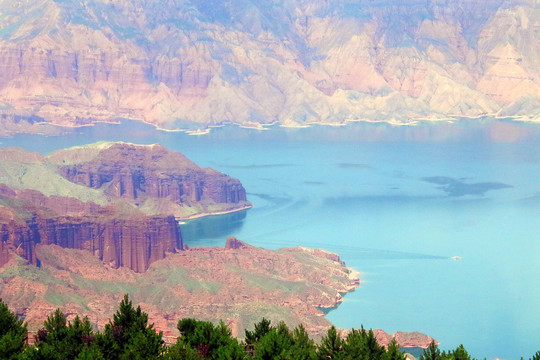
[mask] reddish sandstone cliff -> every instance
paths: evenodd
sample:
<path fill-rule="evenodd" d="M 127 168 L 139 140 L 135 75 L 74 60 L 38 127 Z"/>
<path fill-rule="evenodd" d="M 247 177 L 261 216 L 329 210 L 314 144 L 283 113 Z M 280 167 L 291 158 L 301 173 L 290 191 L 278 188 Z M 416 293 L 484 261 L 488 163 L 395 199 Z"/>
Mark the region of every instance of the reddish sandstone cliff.
<path fill-rule="evenodd" d="M 38 264 L 39 260 L 35 254 L 35 245 L 40 244 L 54 244 L 67 248 L 88 250 L 105 262 L 115 267 L 125 266 L 137 272 L 144 272 L 152 262 L 163 259 L 167 252 L 174 252 L 178 249 L 182 249 L 182 239 L 178 225 L 173 216 L 159 217 L 142 216 L 136 219 L 115 219 L 112 212 L 110 217 L 105 216 L 102 218 L 92 215 L 73 217 L 69 216 L 63 217 L 46 218 L 41 215 L 34 213 L 30 219 L 11 219 L 4 217 L 0 217 L 0 266 L 4 265 L 10 258 L 10 253 L 16 254 L 26 259 L 31 263 Z"/>
<path fill-rule="evenodd" d="M 36 270 L 21 261 L 13 261 L 8 265 L 15 276 L 1 278 L 0 297 L 13 306 L 15 311 L 26 319 L 31 329 L 37 328 L 55 308 L 59 307 L 66 313 L 77 313 L 90 318 L 98 327 L 102 327 L 114 311 L 120 297 L 127 292 L 149 315 L 156 328 L 177 336 L 176 324 L 179 319 L 190 317 L 212 321 L 223 319 L 239 331 L 235 335 L 243 335 L 245 328 L 250 328 L 264 316 L 275 324 L 281 319 L 291 327 L 302 323 L 311 334 L 318 337 L 325 333 L 330 323 L 319 308 L 337 306 L 341 300 L 339 293 L 349 292 L 358 286 L 351 276 L 352 271 L 343 264 L 309 252 L 290 250 L 268 250 L 242 243 L 244 247 L 237 249 L 218 247 L 194 247 L 187 251 L 177 252 L 151 264 L 148 271 L 138 274 L 126 268 L 113 269 L 85 250 L 66 249 L 55 245 L 36 245 L 36 256 L 41 259 L 41 268 Z"/>
<path fill-rule="evenodd" d="M 57 164 L 59 173 L 71 182 L 95 189 L 101 189 L 110 197 L 121 198 L 135 202 L 138 206 L 148 199 L 160 199 L 162 208 L 167 207 L 176 217 L 186 217 L 193 214 L 185 214 L 186 207 L 195 207 L 218 206 L 220 211 L 227 211 L 248 206 L 245 189 L 238 180 L 208 168 L 203 170 L 180 153 L 170 151 L 158 144 L 146 146 L 123 143 L 102 143 L 93 149 L 93 154 L 85 154 L 85 149 L 75 148 L 63 150 L 51 155 L 48 160 Z"/>
<path fill-rule="evenodd" d="M 108 220 L 101 222 L 86 218 L 67 218 L 51 219 L 38 222 L 39 237 L 42 244 L 55 244 L 66 248 L 83 249 L 90 251 L 106 263 L 110 264 L 115 267 L 126 266 L 137 272 L 144 272 L 148 267 L 150 263 L 164 258 L 167 252 L 174 252 L 178 248 L 182 247 L 179 229 L 173 216 L 167 217 L 145 217 L 135 220 Z"/>

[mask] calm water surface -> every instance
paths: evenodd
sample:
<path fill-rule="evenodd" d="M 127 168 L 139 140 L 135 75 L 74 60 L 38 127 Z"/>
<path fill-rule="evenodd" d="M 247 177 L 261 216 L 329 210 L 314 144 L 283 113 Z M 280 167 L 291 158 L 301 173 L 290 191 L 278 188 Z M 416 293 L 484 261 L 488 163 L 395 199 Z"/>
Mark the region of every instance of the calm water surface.
<path fill-rule="evenodd" d="M 327 317 L 339 327 L 383 328 L 387 331 L 420 331 L 435 337 L 446 350 L 462 343 L 476 357 L 519 359 L 532 356 L 540 346 L 540 127 L 506 121 L 483 120 L 478 122 L 462 121 L 456 123 L 405 127 L 371 124 L 353 124 L 342 128 L 314 127 L 307 129 L 273 128 L 267 131 L 246 130 L 233 126 L 213 129 L 208 136 L 189 136 L 184 133 L 155 131 L 152 127 L 129 121 L 119 125 L 101 125 L 77 129 L 71 134 L 60 137 L 49 137 L 20 135 L 10 139 L 0 139 L 0 146 L 18 146 L 45 153 L 63 147 L 103 140 L 121 140 L 146 144 L 159 142 L 169 148 L 180 151 L 201 166 L 214 168 L 241 180 L 254 207 L 249 211 L 191 221 L 181 229 L 188 245 L 223 245 L 226 237 L 233 235 L 254 245 L 270 248 L 301 245 L 324 248 L 339 253 L 345 262 L 361 272 L 361 288 L 346 296 L 346 301 Z M 460 261 L 450 260 L 454 256 L 463 257 Z"/>

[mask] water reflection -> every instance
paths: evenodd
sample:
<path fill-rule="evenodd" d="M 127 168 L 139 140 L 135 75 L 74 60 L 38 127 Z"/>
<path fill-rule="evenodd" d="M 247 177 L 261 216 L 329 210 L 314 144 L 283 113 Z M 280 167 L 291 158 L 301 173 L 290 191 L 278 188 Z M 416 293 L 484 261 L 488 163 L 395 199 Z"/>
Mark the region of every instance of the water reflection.
<path fill-rule="evenodd" d="M 190 220 L 185 223 L 180 225 L 183 241 L 189 246 L 200 246 L 207 245 L 205 240 L 219 238 L 223 238 L 223 246 L 225 243 L 226 237 L 241 230 L 247 215 L 248 210 L 243 210 L 237 212 L 226 214 L 207 217 L 198 219 Z"/>

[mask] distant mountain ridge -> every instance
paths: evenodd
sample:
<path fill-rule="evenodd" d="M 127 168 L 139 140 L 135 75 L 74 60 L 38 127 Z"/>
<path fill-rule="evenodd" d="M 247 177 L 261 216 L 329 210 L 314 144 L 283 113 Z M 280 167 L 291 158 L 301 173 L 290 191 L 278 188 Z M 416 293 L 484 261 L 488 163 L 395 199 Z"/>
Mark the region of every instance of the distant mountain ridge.
<path fill-rule="evenodd" d="M 165 129 L 201 128 L 230 122 L 252 127 L 275 123 L 291 126 L 302 126 L 314 123 L 339 124 L 353 120 L 384 121 L 402 124 L 420 120 L 438 120 L 457 117 L 509 116 L 529 121 L 540 120 L 540 4 L 534 0 L 514 1 L 431 0 L 425 1 L 293 0 L 229 1 L 171 0 L 156 2 L 144 0 L 50 0 L 22 1 L 0 0 L 0 124 L 4 134 L 43 129 L 42 123 L 70 126 L 128 118 L 142 120 Z"/>

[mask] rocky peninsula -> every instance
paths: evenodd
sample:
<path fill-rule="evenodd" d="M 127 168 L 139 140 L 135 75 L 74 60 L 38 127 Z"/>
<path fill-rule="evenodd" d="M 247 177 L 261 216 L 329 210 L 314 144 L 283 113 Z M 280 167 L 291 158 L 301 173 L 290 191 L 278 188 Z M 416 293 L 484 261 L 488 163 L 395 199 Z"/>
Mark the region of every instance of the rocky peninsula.
<path fill-rule="evenodd" d="M 0 268 L 0 295 L 17 313 L 28 321 L 30 330 L 36 330 L 47 316 L 58 307 L 69 316 L 86 315 L 94 325 L 100 328 L 106 324 L 124 293 L 129 293 L 132 299 L 146 312 L 156 328 L 168 336 L 178 336 L 176 325 L 179 319 L 189 317 L 213 321 L 223 319 L 232 330 L 234 336 L 243 336 L 244 330 L 265 317 L 276 323 L 281 319 L 291 326 L 302 323 L 311 335 L 317 338 L 324 334 L 330 325 L 321 308 L 337 307 L 343 300 L 342 294 L 352 291 L 359 286 L 358 273 L 344 265 L 337 254 L 301 247 L 272 250 L 254 247 L 231 237 L 224 247 L 193 247 L 181 252 L 168 254 L 166 258 L 153 262 L 145 273 L 138 273 L 126 267 L 114 268 L 83 250 L 62 248 L 56 245 L 36 245 L 36 254 L 42 260 L 40 269 L 15 256 Z M 411 346 L 411 339 L 416 339 L 413 346 L 428 344 L 432 339 L 426 335 L 413 337 L 414 333 L 401 333 L 393 336 L 401 344 Z M 383 345 L 393 338 L 381 330 L 375 330 L 377 339 Z"/>
<path fill-rule="evenodd" d="M 283 320 L 292 325 L 302 322 L 313 335 L 322 334 L 330 324 L 321 308 L 337 306 L 343 299 L 341 293 L 352 291 L 359 285 L 355 272 L 336 259 L 337 255 L 322 251 L 314 252 L 301 248 L 288 248 L 273 250 L 253 247 L 237 240 L 231 246 L 230 239 L 225 247 L 202 247 L 169 254 L 163 259 L 153 262 L 145 273 L 138 273 L 126 267 L 115 268 L 93 256 L 86 250 L 62 248 L 56 245 L 36 245 L 35 252 L 41 263 L 39 268 L 29 264 L 20 257 L 15 256 L 2 266 L 0 296 L 28 321 L 31 328 L 35 328 L 58 306 L 67 314 L 75 313 L 86 315 L 98 328 L 105 325 L 124 293 L 128 293 L 147 312 L 157 328 L 170 335 L 177 335 L 176 324 L 179 319 L 189 317 L 215 321 L 220 318 L 226 320 L 236 335 L 242 335 L 245 328 L 265 317 L 275 321 Z"/>

